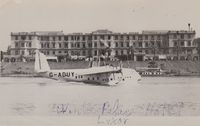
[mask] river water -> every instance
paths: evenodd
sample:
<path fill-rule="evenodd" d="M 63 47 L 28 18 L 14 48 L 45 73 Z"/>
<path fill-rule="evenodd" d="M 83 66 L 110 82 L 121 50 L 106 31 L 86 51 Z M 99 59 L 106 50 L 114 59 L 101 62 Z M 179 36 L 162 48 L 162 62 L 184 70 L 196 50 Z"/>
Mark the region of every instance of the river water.
<path fill-rule="evenodd" d="M 65 82 L 53 80 L 45 78 L 0 77 L 0 116 L 70 116 L 97 116 L 100 114 L 106 115 L 135 116 L 200 116 L 200 77 L 145 77 L 137 83 L 132 83 L 115 86 L 103 86 L 71 82 Z"/>

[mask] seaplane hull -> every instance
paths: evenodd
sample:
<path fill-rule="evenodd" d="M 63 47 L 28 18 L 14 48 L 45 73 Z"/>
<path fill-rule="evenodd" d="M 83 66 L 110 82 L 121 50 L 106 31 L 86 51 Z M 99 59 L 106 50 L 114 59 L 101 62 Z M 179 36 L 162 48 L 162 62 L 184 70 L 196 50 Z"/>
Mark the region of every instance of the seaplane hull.
<path fill-rule="evenodd" d="M 38 74 L 40 76 L 49 78 L 57 80 L 69 81 L 80 82 L 88 83 L 92 84 L 109 85 L 118 85 L 118 84 L 126 82 L 127 80 L 132 81 L 137 81 L 141 78 L 139 74 L 132 69 L 124 68 L 109 66 L 105 66 L 93 67 L 85 69 L 72 69 L 54 70 L 50 69 L 48 63 L 44 54 L 38 51 L 36 52 L 35 63 L 35 70 Z"/>

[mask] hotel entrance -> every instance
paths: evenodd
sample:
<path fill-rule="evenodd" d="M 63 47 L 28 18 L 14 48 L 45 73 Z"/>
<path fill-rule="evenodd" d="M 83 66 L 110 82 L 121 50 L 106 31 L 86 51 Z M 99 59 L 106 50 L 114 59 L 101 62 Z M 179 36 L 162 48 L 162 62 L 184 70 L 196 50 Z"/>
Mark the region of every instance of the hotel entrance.
<path fill-rule="evenodd" d="M 134 61 L 144 61 L 144 55 L 146 54 L 135 54 L 134 59 Z"/>

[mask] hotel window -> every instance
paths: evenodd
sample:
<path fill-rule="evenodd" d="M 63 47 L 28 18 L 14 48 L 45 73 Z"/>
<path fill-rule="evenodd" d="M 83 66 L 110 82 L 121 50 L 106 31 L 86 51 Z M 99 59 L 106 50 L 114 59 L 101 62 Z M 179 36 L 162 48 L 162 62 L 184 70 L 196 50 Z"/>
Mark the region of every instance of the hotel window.
<path fill-rule="evenodd" d="M 142 40 L 142 36 L 141 35 L 137 37 L 139 38 L 137 39 Z"/>
<path fill-rule="evenodd" d="M 146 34 L 145 36 L 145 40 L 148 40 L 148 36 Z"/>
<path fill-rule="evenodd" d="M 18 43 L 16 41 L 15 46 L 16 47 L 18 47 Z"/>
<path fill-rule="evenodd" d="M 53 48 L 55 48 L 55 43 L 52 43 Z"/>
<path fill-rule="evenodd" d="M 24 47 L 24 43 L 21 43 L 21 47 Z"/>
<path fill-rule="evenodd" d="M 110 34 L 108 37 L 108 40 L 112 39 L 111 38 Z"/>
<path fill-rule="evenodd" d="M 88 36 L 88 40 L 92 40 L 92 36 Z"/>
<path fill-rule="evenodd" d="M 97 47 L 97 43 L 95 41 L 94 46 L 95 47 Z"/>
<path fill-rule="evenodd" d="M 49 43 L 46 43 L 47 48 L 49 48 Z"/>
<path fill-rule="evenodd" d="M 82 43 L 83 48 L 85 48 L 85 42 Z"/>
<path fill-rule="evenodd" d="M 55 51 L 51 52 L 54 54 L 52 55 L 55 55 Z"/>
<path fill-rule="evenodd" d="M 131 38 L 128 36 L 125 38 L 128 40 Z"/>
<path fill-rule="evenodd" d="M 71 40 L 74 40 L 74 36 L 71 36 Z"/>
<path fill-rule="evenodd" d="M 15 40 L 18 40 L 19 39 L 18 36 L 15 36 Z"/>
<path fill-rule="evenodd" d="M 129 47 L 129 42 L 126 43 L 127 47 Z"/>
<path fill-rule="evenodd" d="M 84 49 L 82 53 L 83 55 L 84 57 L 86 55 L 86 51 Z"/>
<path fill-rule="evenodd" d="M 151 39 L 154 40 L 154 36 L 152 34 Z"/>
<path fill-rule="evenodd" d="M 78 41 L 77 46 L 77 48 L 80 48 L 80 43 Z"/>
<path fill-rule="evenodd" d="M 142 50 L 137 51 L 140 53 L 142 53 Z"/>
<path fill-rule="evenodd" d="M 188 49 L 187 52 L 187 53 L 192 54 L 192 49 Z"/>
<path fill-rule="evenodd" d="M 97 36 L 95 34 L 94 39 L 95 40 L 97 40 Z"/>
<path fill-rule="evenodd" d="M 71 55 L 74 55 L 74 51 L 71 51 Z"/>
<path fill-rule="evenodd" d="M 59 41 L 61 41 L 61 36 L 57 37 L 59 38 Z"/>
<path fill-rule="evenodd" d="M 108 45 L 110 48 L 111 46 L 111 42 L 109 40 Z"/>
<path fill-rule="evenodd" d="M 116 41 L 115 46 L 116 47 L 118 47 L 118 43 Z"/>
<path fill-rule="evenodd" d="M 49 51 L 47 51 L 47 55 L 49 55 Z"/>
<path fill-rule="evenodd" d="M 55 37 L 53 37 L 53 41 L 55 41 Z"/>
<path fill-rule="evenodd" d="M 191 46 L 191 41 L 188 41 L 187 44 L 187 46 Z"/>
<path fill-rule="evenodd" d="M 29 40 L 31 40 L 31 36 L 28 36 Z"/>
<path fill-rule="evenodd" d="M 123 35 L 122 36 L 121 34 L 120 39 L 123 40 Z"/>
<path fill-rule="evenodd" d="M 32 53 L 30 49 L 29 51 L 29 55 L 32 55 Z"/>
<path fill-rule="evenodd" d="M 21 54 L 24 55 L 24 50 L 23 51 L 22 49 Z"/>
<path fill-rule="evenodd" d="M 15 55 L 19 55 L 19 51 L 17 49 L 15 52 Z"/>
<path fill-rule="evenodd" d="M 115 54 L 118 55 L 118 51 L 116 49 Z"/>
<path fill-rule="evenodd" d="M 159 41 L 161 38 L 161 36 L 159 35 L 157 37 Z"/>
<path fill-rule="evenodd" d="M 145 47 L 148 47 L 148 42 L 146 42 L 145 45 Z"/>
<path fill-rule="evenodd" d="M 61 53 L 61 51 L 58 52 Z"/>
<path fill-rule="evenodd" d="M 175 33 L 173 36 L 174 39 L 177 39 L 177 35 Z"/>
<path fill-rule="evenodd" d="M 177 45 L 177 42 L 175 40 L 174 42 L 174 47 L 178 46 Z"/>
<path fill-rule="evenodd" d="M 38 39 L 39 40 L 43 41 L 43 36 L 39 36 Z"/>
<path fill-rule="evenodd" d="M 68 51 L 64 51 L 64 53 L 68 54 Z"/>
<path fill-rule="evenodd" d="M 44 39 L 43 35 L 42 37 L 41 35 L 41 41 L 45 40 Z"/>
<path fill-rule="evenodd" d="M 161 42 L 157 41 L 157 47 L 160 48 L 161 46 Z"/>
<path fill-rule="evenodd" d="M 66 41 L 68 41 L 68 36 L 65 36 L 64 39 Z"/>
<path fill-rule="evenodd" d="M 121 55 L 124 55 L 123 50 L 121 50 Z"/>
<path fill-rule="evenodd" d="M 100 42 L 100 46 L 103 47 L 104 45 L 105 44 Z"/>
<path fill-rule="evenodd" d="M 181 41 L 181 46 L 184 46 L 184 41 Z"/>
<path fill-rule="evenodd" d="M 97 56 L 97 50 L 95 50 L 94 55 Z"/>
<path fill-rule="evenodd" d="M 85 36 L 82 36 L 82 40 L 85 41 Z"/>
<path fill-rule="evenodd" d="M 135 40 L 135 36 L 132 36 L 132 39 Z"/>
<path fill-rule="evenodd" d="M 123 42 L 121 42 L 121 47 L 123 47 Z"/>
<path fill-rule="evenodd" d="M 74 47 L 74 43 L 71 43 L 71 47 L 73 48 Z"/>
<path fill-rule="evenodd" d="M 78 40 L 79 42 L 80 38 L 79 35 L 78 37 L 77 35 L 76 40 Z"/>
<path fill-rule="evenodd" d="M 41 44 L 41 48 L 45 47 L 44 46 L 42 42 Z"/>
<path fill-rule="evenodd" d="M 151 46 L 154 46 L 154 41 L 151 41 Z"/>
<path fill-rule="evenodd" d="M 184 39 L 184 34 L 181 34 L 181 39 Z"/>
<path fill-rule="evenodd" d="M 191 37 L 191 34 L 188 34 L 188 39 L 192 38 Z"/>
<path fill-rule="evenodd" d="M 21 36 L 21 39 L 24 40 L 26 39 L 26 36 L 22 35 L 24 36 Z"/>
<path fill-rule="evenodd" d="M 59 48 L 62 48 L 62 46 L 60 42 L 59 44 Z"/>
<path fill-rule="evenodd" d="M 140 47 L 142 47 L 142 42 L 139 42 L 138 45 Z"/>
<path fill-rule="evenodd" d="M 88 43 L 88 47 L 92 48 L 90 47 L 92 47 L 92 43 Z"/>
<path fill-rule="evenodd" d="M 32 43 L 29 43 L 29 47 L 33 46 L 32 45 Z"/>
<path fill-rule="evenodd" d="M 135 47 L 135 42 L 133 42 L 133 46 Z"/>
<path fill-rule="evenodd" d="M 102 36 L 101 34 L 100 38 L 104 40 L 105 39 L 103 34 Z"/>
<path fill-rule="evenodd" d="M 68 48 L 68 43 L 65 43 L 65 48 Z"/>
<path fill-rule="evenodd" d="M 118 36 L 116 36 L 118 35 L 114 36 L 115 40 L 118 40 Z"/>

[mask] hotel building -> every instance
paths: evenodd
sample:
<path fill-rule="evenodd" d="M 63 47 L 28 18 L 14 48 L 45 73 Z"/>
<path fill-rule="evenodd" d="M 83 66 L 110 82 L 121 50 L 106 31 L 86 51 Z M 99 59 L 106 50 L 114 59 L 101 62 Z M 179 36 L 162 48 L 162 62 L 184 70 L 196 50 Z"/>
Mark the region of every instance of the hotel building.
<path fill-rule="evenodd" d="M 81 58 L 96 57 L 103 54 L 108 56 L 111 60 L 116 58 L 124 60 L 126 59 L 130 60 L 141 61 L 152 59 L 159 60 L 159 59 L 170 60 L 198 60 L 197 49 L 196 50 L 197 44 L 193 41 L 195 37 L 195 31 L 188 30 L 188 31 L 183 30 L 175 31 L 158 31 L 154 30 L 150 31 L 143 31 L 140 33 L 136 32 L 122 33 L 117 33 L 107 30 L 99 30 L 89 33 L 78 33 L 64 34 L 63 31 L 51 31 L 43 32 L 39 31 L 33 32 L 23 32 L 11 33 L 11 45 L 9 51 L 10 55 L 5 57 L 5 61 L 22 61 L 23 59 L 28 61 L 34 59 L 34 50 L 38 49 L 42 52 L 49 57 L 58 57 L 59 60 L 66 60 L 66 57 L 76 57 Z M 106 49 L 110 51 L 102 52 Z"/>

